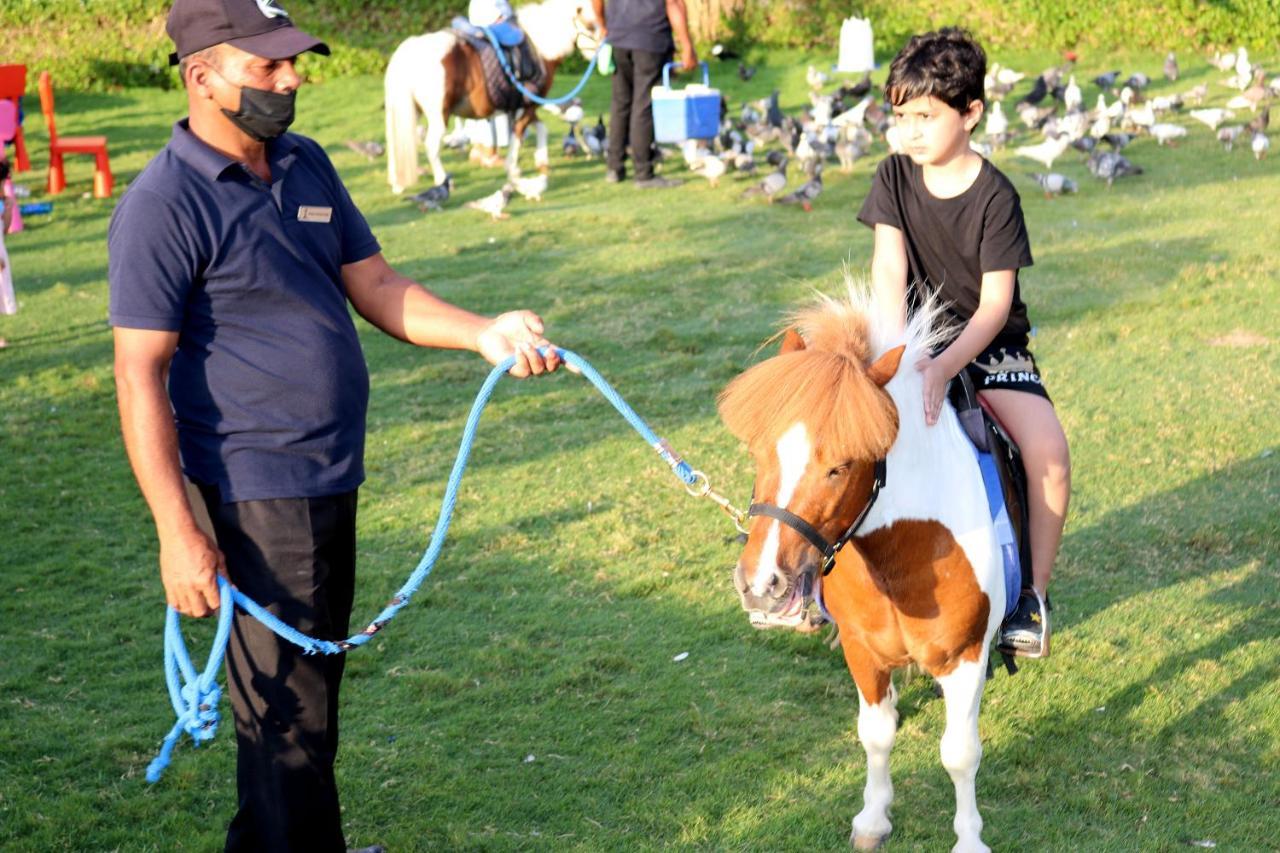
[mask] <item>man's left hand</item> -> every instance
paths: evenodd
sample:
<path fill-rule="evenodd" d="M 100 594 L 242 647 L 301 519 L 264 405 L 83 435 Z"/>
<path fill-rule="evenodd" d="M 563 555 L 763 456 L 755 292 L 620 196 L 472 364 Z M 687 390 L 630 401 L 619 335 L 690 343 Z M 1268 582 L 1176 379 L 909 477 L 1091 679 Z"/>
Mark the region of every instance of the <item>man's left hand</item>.
<path fill-rule="evenodd" d="M 495 318 L 477 335 L 476 350 L 489 362 L 496 365 L 513 354 L 516 360 L 509 372 L 513 377 L 522 378 L 556 370 L 562 362 L 554 347 L 543 335 L 544 326 L 540 317 L 531 311 L 519 310 L 502 314 Z M 538 352 L 538 347 L 544 347 L 548 350 L 545 356 Z"/>
<path fill-rule="evenodd" d="M 698 66 L 698 61 L 696 53 L 692 45 L 684 47 L 681 51 L 680 70 L 686 72 L 694 69 Z"/>

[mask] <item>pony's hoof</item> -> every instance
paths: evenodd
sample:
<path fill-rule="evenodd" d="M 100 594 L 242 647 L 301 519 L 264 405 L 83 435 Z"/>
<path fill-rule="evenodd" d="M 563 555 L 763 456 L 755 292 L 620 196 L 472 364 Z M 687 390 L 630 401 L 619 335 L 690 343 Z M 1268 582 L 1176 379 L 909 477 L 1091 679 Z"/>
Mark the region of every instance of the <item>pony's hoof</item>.
<path fill-rule="evenodd" d="M 887 839 L 889 835 L 879 836 L 859 835 L 853 834 L 850 839 L 850 844 L 853 849 L 864 851 L 873 851 L 879 849 Z"/>

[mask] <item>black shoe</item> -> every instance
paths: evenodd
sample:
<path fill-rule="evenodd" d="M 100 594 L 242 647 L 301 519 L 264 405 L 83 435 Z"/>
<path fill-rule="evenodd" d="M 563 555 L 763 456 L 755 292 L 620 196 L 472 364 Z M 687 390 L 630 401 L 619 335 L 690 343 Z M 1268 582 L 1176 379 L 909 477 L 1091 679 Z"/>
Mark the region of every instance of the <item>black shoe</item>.
<path fill-rule="evenodd" d="M 666 178 L 662 176 L 655 176 L 645 179 L 637 179 L 634 186 L 638 189 L 663 189 L 676 187 L 681 185 L 684 181 Z"/>
<path fill-rule="evenodd" d="M 625 180 L 625 173 L 622 169 L 616 170 L 608 169 L 605 174 L 605 181 L 608 183 L 615 184 Z"/>
<path fill-rule="evenodd" d="M 1033 659 L 1048 657 L 1050 648 L 1050 629 L 1047 608 L 1044 601 L 1034 589 L 1023 589 L 1013 613 L 1005 620 L 1000 629 L 998 648 L 1004 652 Z"/>

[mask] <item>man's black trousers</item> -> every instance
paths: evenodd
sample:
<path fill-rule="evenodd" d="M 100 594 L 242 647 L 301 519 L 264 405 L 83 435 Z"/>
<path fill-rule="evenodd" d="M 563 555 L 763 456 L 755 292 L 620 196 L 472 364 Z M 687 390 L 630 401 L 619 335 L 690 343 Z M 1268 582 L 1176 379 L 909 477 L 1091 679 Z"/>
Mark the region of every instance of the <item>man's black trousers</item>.
<path fill-rule="evenodd" d="M 346 655 L 304 655 L 300 648 L 280 638 L 252 617 L 237 609 L 225 659 L 238 743 L 237 782 L 240 806 L 228 829 L 227 851 L 315 851 L 321 853 L 345 851 L 334 771 L 338 742 L 338 694 Z M 231 583 L 289 625 L 321 639 L 340 640 L 348 637 L 355 578 L 357 492 L 334 496 L 221 503 L 216 487 L 189 486 L 188 492 L 199 522 L 223 550 Z"/>
<path fill-rule="evenodd" d="M 616 67 L 613 77 L 607 167 L 611 171 L 622 173 L 629 144 L 634 162 L 635 179 L 642 180 L 654 177 L 653 163 L 654 124 L 653 120 L 651 90 L 661 82 L 663 65 L 670 60 L 672 53 L 654 53 L 637 49 L 613 48 L 613 56 Z"/>

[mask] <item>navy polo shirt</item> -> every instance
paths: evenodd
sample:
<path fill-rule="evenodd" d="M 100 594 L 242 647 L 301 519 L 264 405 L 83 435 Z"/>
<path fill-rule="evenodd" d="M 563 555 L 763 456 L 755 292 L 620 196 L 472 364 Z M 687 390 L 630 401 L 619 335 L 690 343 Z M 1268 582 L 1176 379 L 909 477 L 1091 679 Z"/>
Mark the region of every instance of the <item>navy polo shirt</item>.
<path fill-rule="evenodd" d="M 355 489 L 364 480 L 363 453 L 369 378 L 341 279 L 341 266 L 373 256 L 381 249 L 320 145 L 305 137 L 287 133 L 267 144 L 271 184 L 194 137 L 185 118 L 175 124 L 171 140 L 131 184 L 114 211 L 109 230 L 109 313 L 112 326 L 177 332 L 179 336 L 168 379 L 184 473 L 193 481 L 218 487 L 224 502 L 331 495 Z"/>
<path fill-rule="evenodd" d="M 608 33 L 608 41 L 616 47 L 666 55 L 675 50 L 672 29 L 667 14 L 665 0 L 609 0 L 605 10 L 605 17 Z"/>

